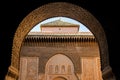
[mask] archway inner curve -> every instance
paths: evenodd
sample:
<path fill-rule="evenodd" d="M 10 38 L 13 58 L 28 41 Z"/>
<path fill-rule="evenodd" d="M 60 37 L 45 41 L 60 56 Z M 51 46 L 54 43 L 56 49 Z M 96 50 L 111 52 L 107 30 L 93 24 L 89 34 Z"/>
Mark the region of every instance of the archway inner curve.
<path fill-rule="evenodd" d="M 57 77 L 52 80 L 68 80 L 66 78 L 62 77 Z"/>

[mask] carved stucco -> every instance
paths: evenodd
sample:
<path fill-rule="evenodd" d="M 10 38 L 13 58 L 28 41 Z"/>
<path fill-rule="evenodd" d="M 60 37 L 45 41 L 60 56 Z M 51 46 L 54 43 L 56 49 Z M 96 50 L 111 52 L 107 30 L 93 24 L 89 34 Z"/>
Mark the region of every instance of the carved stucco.
<path fill-rule="evenodd" d="M 34 10 L 25 17 L 19 25 L 14 36 L 12 51 L 12 59 L 11 66 L 12 66 L 17 69 L 18 69 L 19 72 L 19 55 L 22 43 L 22 42 L 24 38 L 33 27 L 40 22 L 45 20 L 46 19 L 54 17 L 57 17 L 62 16 L 74 19 L 80 22 L 86 26 L 94 35 L 98 42 L 100 50 L 101 65 L 101 69 L 103 72 L 105 68 L 109 66 L 108 55 L 108 49 L 105 33 L 101 25 L 92 14 L 91 14 L 86 10 L 76 5 L 68 3 L 62 2 L 58 2 L 54 3 L 51 3 L 41 6 L 38 8 Z"/>

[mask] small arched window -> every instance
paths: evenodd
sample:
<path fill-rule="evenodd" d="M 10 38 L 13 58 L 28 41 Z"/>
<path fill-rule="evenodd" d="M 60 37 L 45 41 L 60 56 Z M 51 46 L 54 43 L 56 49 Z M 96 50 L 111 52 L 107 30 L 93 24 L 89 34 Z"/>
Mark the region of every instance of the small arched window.
<path fill-rule="evenodd" d="M 49 74 L 52 74 L 53 72 L 53 65 L 49 65 Z"/>
<path fill-rule="evenodd" d="M 59 73 L 59 66 L 57 64 L 55 67 L 55 73 Z"/>
<path fill-rule="evenodd" d="M 71 71 L 71 65 L 68 65 L 68 69 L 66 70 L 68 70 L 68 74 L 69 74 L 73 73 Z"/>
<path fill-rule="evenodd" d="M 65 66 L 63 64 L 61 67 L 61 73 L 65 73 Z"/>

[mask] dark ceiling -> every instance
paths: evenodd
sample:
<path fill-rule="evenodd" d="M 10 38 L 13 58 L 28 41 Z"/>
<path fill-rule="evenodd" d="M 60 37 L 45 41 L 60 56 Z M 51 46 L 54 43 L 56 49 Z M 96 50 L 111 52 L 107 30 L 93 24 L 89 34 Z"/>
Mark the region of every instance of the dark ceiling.
<path fill-rule="evenodd" d="M 14 35 L 15 32 L 19 24 L 23 19 L 25 17 L 32 11 L 37 8 L 44 4 L 52 2 L 61 2 L 61 0 L 29 0 L 23 1 L 19 0 L 13 1 L 9 0 L 7 1 L 1 2 L 0 13 L 1 13 L 0 17 L 2 25 L 1 24 L 0 35 L 0 55 L 1 53 L 0 60 L 0 80 L 4 80 L 4 78 L 7 72 L 8 68 L 10 65 L 11 59 L 11 55 L 12 43 Z M 108 43 L 109 55 L 110 65 L 112 69 L 114 74 L 115 74 L 117 80 L 120 80 L 120 66 L 119 43 L 120 41 L 119 36 L 120 32 L 118 28 L 119 28 L 119 23 L 120 25 L 119 18 L 119 6 L 120 4 L 117 4 L 118 2 L 110 0 L 109 0 L 105 2 L 105 0 L 64 0 L 64 2 L 67 2 L 75 4 L 82 7 L 82 8 L 86 9 L 97 18 L 100 23 L 101 23 L 106 34 L 107 39 Z"/>

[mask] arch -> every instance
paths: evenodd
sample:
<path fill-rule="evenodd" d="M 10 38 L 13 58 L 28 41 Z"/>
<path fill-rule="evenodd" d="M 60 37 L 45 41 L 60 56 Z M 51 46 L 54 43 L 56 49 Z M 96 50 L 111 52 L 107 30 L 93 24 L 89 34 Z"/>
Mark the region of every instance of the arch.
<path fill-rule="evenodd" d="M 68 65 L 71 66 L 70 71 L 72 73 L 76 72 L 74 70 L 74 65 L 71 59 L 65 55 L 63 54 L 55 54 L 57 55 L 53 55 L 47 62 L 45 68 L 45 72 L 49 72 L 56 73 L 56 74 L 59 73 L 61 74 L 68 73 L 67 68 L 68 70 Z M 51 71 L 51 68 L 52 70 L 51 65 L 55 68 L 53 69 L 55 70 Z M 50 74 L 52 73 L 48 73 Z M 63 64 L 63 62 L 64 62 L 64 63 Z"/>
<path fill-rule="evenodd" d="M 13 74 L 16 76 L 13 78 L 17 79 L 19 71 L 19 55 L 22 43 L 24 39 L 24 38 L 33 27 L 40 22 L 44 20 L 52 17 L 56 17 L 63 16 L 71 18 L 76 20 L 80 22 L 86 26 L 94 35 L 99 45 L 100 52 L 101 66 L 101 67 L 103 78 L 107 75 L 111 74 L 111 67 L 109 66 L 108 51 L 108 47 L 105 33 L 101 25 L 93 15 L 86 10 L 82 8 L 81 7 L 70 3 L 62 2 L 56 2 L 54 3 L 49 3 L 45 5 L 41 6 L 38 8 L 34 10 L 29 14 L 25 17 L 19 25 L 15 33 L 13 42 L 12 53 L 12 59 L 11 64 L 8 71 L 7 75 L 8 77 L 12 74 Z M 108 79 L 108 78 L 109 77 L 105 78 Z"/>
<path fill-rule="evenodd" d="M 74 67 L 75 71 L 75 72 L 80 73 L 81 73 L 81 65 L 80 67 L 81 63 L 80 65 L 80 60 L 78 60 L 79 58 L 79 54 L 74 55 L 72 52 L 70 56 L 68 53 L 50 53 L 50 54 L 49 56 L 46 52 L 45 55 L 41 55 L 40 58 L 40 60 L 42 60 L 42 58 L 46 58 L 44 61 L 40 61 L 40 64 L 43 64 L 38 66 L 42 68 L 39 69 L 39 73 L 45 73 L 45 67 L 47 63 L 49 60 L 50 59 L 54 56 L 58 54 L 64 55 L 70 59 L 74 65 L 75 69 Z M 46 55 L 47 55 L 47 56 L 46 57 Z"/>
<path fill-rule="evenodd" d="M 66 78 L 62 77 L 57 77 L 52 80 L 68 80 Z"/>

